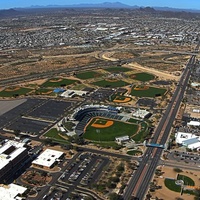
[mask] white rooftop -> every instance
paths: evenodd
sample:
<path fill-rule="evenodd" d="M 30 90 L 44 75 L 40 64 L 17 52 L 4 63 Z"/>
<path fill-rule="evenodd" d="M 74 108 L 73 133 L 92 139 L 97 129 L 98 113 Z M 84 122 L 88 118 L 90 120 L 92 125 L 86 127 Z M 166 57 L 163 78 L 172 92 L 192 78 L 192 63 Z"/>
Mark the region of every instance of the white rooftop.
<path fill-rule="evenodd" d="M 189 121 L 191 122 L 187 123 L 187 125 L 194 126 L 200 126 L 200 122 L 196 121 Z"/>
<path fill-rule="evenodd" d="M 145 110 L 137 109 L 139 110 L 137 110 L 132 114 L 134 117 L 145 118 L 146 115 L 150 113 L 149 112 Z"/>
<path fill-rule="evenodd" d="M 17 157 L 19 155 L 27 149 L 24 146 L 23 148 L 24 144 L 24 143 L 17 142 L 17 141 L 10 140 L 8 141 L 0 147 L 0 169 L 1 169 L 6 166 L 9 162 L 10 161 Z M 16 148 L 8 154 L 5 154 L 5 151 L 12 147 L 12 146 Z"/>
<path fill-rule="evenodd" d="M 19 194 L 23 194 L 27 189 L 27 188 L 17 185 L 12 183 L 13 184 L 7 185 L 0 185 L 0 199 L 3 200 L 11 200 L 20 199 L 22 198 L 18 197 L 17 198 L 15 197 Z"/>
<path fill-rule="evenodd" d="M 179 132 L 177 132 L 176 135 L 176 143 L 181 144 L 185 141 L 193 138 L 196 138 L 197 136 L 191 133 Z"/>
<path fill-rule="evenodd" d="M 64 153 L 60 151 L 48 149 L 45 150 L 45 151 L 32 162 L 32 164 L 40 165 L 41 166 L 50 167 L 54 164 L 56 160 L 60 158 Z"/>

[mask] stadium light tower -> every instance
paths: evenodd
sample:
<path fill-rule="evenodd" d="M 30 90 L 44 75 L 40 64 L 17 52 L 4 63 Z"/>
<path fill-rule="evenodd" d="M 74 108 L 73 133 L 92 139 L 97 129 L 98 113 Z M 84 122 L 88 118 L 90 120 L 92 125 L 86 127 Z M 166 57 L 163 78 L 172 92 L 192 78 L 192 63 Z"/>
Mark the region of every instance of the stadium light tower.
<path fill-rule="evenodd" d="M 100 144 L 100 130 L 98 129 L 96 129 L 96 133 L 98 134 L 99 142 Z"/>

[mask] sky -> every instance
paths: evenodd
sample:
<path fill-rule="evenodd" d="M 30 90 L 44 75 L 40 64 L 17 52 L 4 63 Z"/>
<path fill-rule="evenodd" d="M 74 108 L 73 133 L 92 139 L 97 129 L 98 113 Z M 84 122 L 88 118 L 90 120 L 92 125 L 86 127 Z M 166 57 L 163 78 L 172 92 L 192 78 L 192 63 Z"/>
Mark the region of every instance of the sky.
<path fill-rule="evenodd" d="M 200 11 L 200 0 L 0 0 L 0 9 L 4 9 L 20 7 L 20 8 L 24 7 L 28 7 L 34 5 L 46 6 L 47 5 L 70 5 L 84 3 L 91 3 L 96 4 L 94 3 L 113 2 L 118 2 L 116 1 L 129 5 L 148 6 L 167 7 L 180 8 L 195 9 L 199 9 Z"/>

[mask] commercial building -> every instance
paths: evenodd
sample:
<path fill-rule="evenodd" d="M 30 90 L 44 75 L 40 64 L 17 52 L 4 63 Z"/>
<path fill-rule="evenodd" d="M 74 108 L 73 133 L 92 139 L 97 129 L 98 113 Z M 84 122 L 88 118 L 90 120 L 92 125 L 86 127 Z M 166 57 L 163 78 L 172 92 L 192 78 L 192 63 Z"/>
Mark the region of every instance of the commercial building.
<path fill-rule="evenodd" d="M 116 137 L 115 140 L 118 144 L 122 144 L 129 141 L 130 139 L 128 135 L 126 136 Z"/>
<path fill-rule="evenodd" d="M 55 165 L 59 160 L 60 159 L 64 156 L 64 153 L 60 151 L 50 149 L 46 149 L 45 151 L 32 162 L 33 166 L 40 167 L 45 169 L 49 169 L 54 167 Z"/>
<path fill-rule="evenodd" d="M 191 121 L 186 124 L 189 126 L 200 126 L 200 122 L 196 121 Z"/>
<path fill-rule="evenodd" d="M 28 158 L 28 150 L 24 147 L 25 143 L 15 142 L 17 141 L 8 140 L 10 141 L 6 141 L 0 148 L 0 183 L 4 183 L 8 180 L 23 166 L 25 162 Z"/>
<path fill-rule="evenodd" d="M 197 149 L 197 151 L 200 147 L 200 138 L 194 134 L 190 133 L 189 133 L 180 132 L 176 133 L 176 143 L 179 144 L 180 144 L 188 148 L 194 150 L 192 149 Z"/>
<path fill-rule="evenodd" d="M 27 188 L 17 185 L 12 183 L 13 184 L 7 185 L 0 185 L 0 199 L 3 200 L 21 200 L 25 198 L 20 197 L 25 191 L 26 193 Z"/>
<path fill-rule="evenodd" d="M 149 112 L 145 110 L 139 109 L 135 111 L 132 115 L 133 117 L 145 119 L 143 118 L 149 118 L 152 114 Z"/>

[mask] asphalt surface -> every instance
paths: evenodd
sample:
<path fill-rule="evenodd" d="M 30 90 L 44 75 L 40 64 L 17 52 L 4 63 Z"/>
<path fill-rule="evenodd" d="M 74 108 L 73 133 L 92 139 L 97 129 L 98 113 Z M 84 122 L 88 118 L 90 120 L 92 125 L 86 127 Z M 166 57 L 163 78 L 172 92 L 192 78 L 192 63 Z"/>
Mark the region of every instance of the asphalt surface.
<path fill-rule="evenodd" d="M 127 200 L 132 196 L 136 197 L 136 199 L 142 200 L 144 197 L 146 193 L 149 186 L 149 184 L 152 178 L 160 159 L 163 149 L 159 148 L 148 147 L 138 168 L 134 175 L 130 181 L 124 193 L 123 198 L 123 199 Z M 165 145 L 169 136 L 170 132 L 170 130 L 175 119 L 175 117 L 177 113 L 181 102 L 183 98 L 184 93 L 186 89 L 191 72 L 191 68 L 192 68 L 195 62 L 195 57 L 197 57 L 193 55 L 190 59 L 186 66 L 186 67 L 181 77 L 170 103 L 169 104 L 162 118 L 159 123 L 152 140 L 151 143 L 158 143 L 162 145 Z M 195 49 L 195 53 L 198 49 L 199 47 L 199 43 Z"/>

